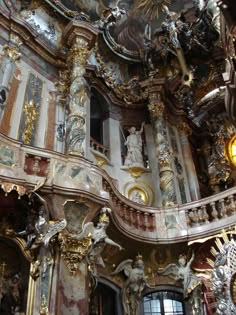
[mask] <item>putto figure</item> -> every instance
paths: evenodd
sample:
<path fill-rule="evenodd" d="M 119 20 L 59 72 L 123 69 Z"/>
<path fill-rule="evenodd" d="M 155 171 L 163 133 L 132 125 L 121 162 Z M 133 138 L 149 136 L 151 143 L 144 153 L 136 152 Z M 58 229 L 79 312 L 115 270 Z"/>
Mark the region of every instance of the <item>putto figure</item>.
<path fill-rule="evenodd" d="M 144 165 L 142 153 L 142 140 L 141 135 L 143 131 L 143 127 L 145 123 L 143 122 L 139 131 L 137 131 L 135 127 L 131 127 L 129 130 L 130 134 L 124 144 L 127 146 L 127 154 L 124 165 L 127 166 L 131 166 L 134 164 L 138 164 L 143 167 L 144 167 Z"/>

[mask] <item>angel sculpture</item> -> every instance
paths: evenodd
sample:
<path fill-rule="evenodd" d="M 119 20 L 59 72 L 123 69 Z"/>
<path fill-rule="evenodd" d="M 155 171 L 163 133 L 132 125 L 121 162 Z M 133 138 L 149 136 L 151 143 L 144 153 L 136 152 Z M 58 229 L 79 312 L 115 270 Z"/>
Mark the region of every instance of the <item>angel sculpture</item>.
<path fill-rule="evenodd" d="M 149 286 L 146 279 L 144 269 L 144 263 L 141 256 L 139 254 L 136 258 L 135 262 L 131 259 L 125 260 L 119 264 L 115 270 L 110 274 L 113 275 L 117 274 L 123 270 L 128 279 L 126 280 L 122 289 L 122 303 L 125 315 L 138 315 L 138 307 L 142 292 L 145 286 Z"/>
<path fill-rule="evenodd" d="M 189 261 L 187 263 L 187 259 L 186 255 L 180 255 L 179 257 L 178 264 L 180 265 L 173 264 L 173 263 L 166 266 L 163 270 L 159 271 L 158 270 L 158 274 L 163 275 L 172 275 L 176 281 L 181 280 L 183 284 L 184 294 L 184 298 L 190 298 L 190 301 L 193 306 L 193 311 L 194 315 L 201 315 L 202 313 L 202 303 L 201 298 L 199 295 L 199 290 L 201 293 L 201 283 L 202 285 L 201 279 L 194 274 L 191 268 L 191 263 L 193 262 L 194 258 L 194 253 L 193 253 Z"/>
<path fill-rule="evenodd" d="M 106 230 L 109 224 L 109 218 L 108 213 L 111 213 L 111 209 L 103 206 L 99 217 L 99 221 L 95 227 L 93 222 L 89 222 L 85 224 L 81 233 L 72 235 L 72 237 L 81 240 L 86 237 L 91 236 L 92 240 L 92 245 L 88 251 L 86 258 L 93 276 L 96 278 L 97 274 L 97 269 L 96 265 L 100 265 L 105 268 L 105 264 L 101 255 L 102 252 L 107 244 L 117 247 L 121 250 L 124 249 L 120 245 L 109 238 L 106 233 Z"/>
<path fill-rule="evenodd" d="M 50 240 L 58 233 L 63 230 L 66 226 L 66 220 L 64 219 L 54 222 L 49 222 L 48 218 L 49 212 L 48 206 L 46 201 L 39 195 L 33 190 L 32 194 L 36 195 L 39 200 L 42 204 L 39 209 L 38 216 L 34 222 L 30 218 L 25 230 L 20 232 L 16 234 L 21 235 L 27 235 L 27 240 L 26 249 L 35 249 L 42 245 L 46 248 L 48 248 Z"/>

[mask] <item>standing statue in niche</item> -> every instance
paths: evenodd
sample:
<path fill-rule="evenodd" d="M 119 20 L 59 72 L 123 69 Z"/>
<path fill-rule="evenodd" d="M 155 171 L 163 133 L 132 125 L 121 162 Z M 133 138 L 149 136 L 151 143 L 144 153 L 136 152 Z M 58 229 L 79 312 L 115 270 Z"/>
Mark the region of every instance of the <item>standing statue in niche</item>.
<path fill-rule="evenodd" d="M 179 256 L 178 265 L 174 264 L 170 264 L 166 266 L 163 270 L 158 272 L 158 274 L 163 275 L 172 275 L 176 281 L 180 280 L 183 284 L 184 294 L 184 298 L 189 298 L 191 305 L 192 303 L 193 314 L 196 315 L 201 315 L 203 314 L 201 294 L 201 283 L 202 285 L 201 279 L 194 274 L 191 268 L 191 263 L 193 262 L 194 258 L 194 254 L 193 252 L 192 256 L 188 262 L 186 256 L 187 255 L 181 255 Z"/>
<path fill-rule="evenodd" d="M 127 154 L 124 165 L 129 167 L 135 165 L 133 164 L 138 164 L 143 167 L 144 167 L 143 157 L 142 152 L 142 140 L 141 135 L 143 131 L 143 127 L 145 123 L 143 122 L 139 131 L 137 131 L 135 127 L 131 127 L 129 131 L 131 133 L 130 134 L 124 144 L 127 146 Z"/>

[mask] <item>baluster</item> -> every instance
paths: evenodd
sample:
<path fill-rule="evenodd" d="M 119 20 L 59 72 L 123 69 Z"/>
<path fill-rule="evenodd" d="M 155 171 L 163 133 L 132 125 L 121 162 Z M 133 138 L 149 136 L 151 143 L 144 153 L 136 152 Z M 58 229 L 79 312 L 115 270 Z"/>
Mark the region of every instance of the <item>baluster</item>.
<path fill-rule="evenodd" d="M 188 227 L 191 227 L 191 217 L 190 219 L 191 212 L 189 213 L 188 209 L 185 213 L 186 223 Z"/>
<path fill-rule="evenodd" d="M 137 228 L 138 230 L 140 227 L 140 211 L 138 211 L 140 210 L 136 211 L 136 215 L 137 221 L 136 220 Z"/>
<path fill-rule="evenodd" d="M 192 210 L 192 214 L 191 218 L 195 225 L 198 225 L 200 220 L 198 212 L 198 209 L 197 208 L 193 208 Z"/>
<path fill-rule="evenodd" d="M 203 221 L 203 212 L 201 207 L 200 207 L 197 212 L 200 223 Z"/>
<path fill-rule="evenodd" d="M 127 211 L 128 210 L 128 206 L 126 205 L 123 206 L 124 210 L 124 221 L 127 223 L 129 223 L 129 215 Z"/>
<path fill-rule="evenodd" d="M 212 209 L 211 216 L 212 214 L 213 220 L 213 221 L 217 221 L 218 219 L 218 211 L 216 209 L 215 202 L 211 202 L 210 205 Z"/>
<path fill-rule="evenodd" d="M 133 208 L 129 208 L 129 219 L 131 227 L 133 224 L 133 215 L 134 209 Z"/>
<path fill-rule="evenodd" d="M 123 203 L 121 207 L 120 217 L 125 221 L 126 213 L 126 207 Z"/>
<path fill-rule="evenodd" d="M 155 223 L 155 219 L 156 217 L 154 213 L 152 213 L 151 216 L 150 230 L 153 231 L 155 228 L 156 224 Z"/>
<path fill-rule="evenodd" d="M 220 207 L 219 208 L 219 213 L 220 217 L 224 218 L 228 216 L 227 215 L 225 204 L 225 200 L 223 198 L 219 200 Z"/>
<path fill-rule="evenodd" d="M 201 206 L 202 212 L 202 218 L 204 222 L 205 223 L 209 223 L 209 216 L 206 209 L 206 205 L 202 205 L 204 206 Z"/>
<path fill-rule="evenodd" d="M 229 207 L 231 215 L 232 213 L 233 215 L 236 209 L 235 208 L 235 206 L 234 195 L 230 195 L 228 198 L 229 202 Z"/>
<path fill-rule="evenodd" d="M 121 217 L 122 217 L 121 212 L 122 207 L 121 206 L 122 202 L 118 199 L 116 206 L 117 214 Z"/>
<path fill-rule="evenodd" d="M 149 217 L 149 215 L 146 211 L 144 214 L 144 229 L 147 230 L 148 230 L 149 226 L 148 215 Z"/>

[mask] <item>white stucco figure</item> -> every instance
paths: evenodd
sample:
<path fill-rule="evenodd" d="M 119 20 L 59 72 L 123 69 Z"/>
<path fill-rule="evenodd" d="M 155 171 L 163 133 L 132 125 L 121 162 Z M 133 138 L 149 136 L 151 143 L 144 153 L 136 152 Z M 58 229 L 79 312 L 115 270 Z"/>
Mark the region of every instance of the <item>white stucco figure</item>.
<path fill-rule="evenodd" d="M 127 147 L 127 154 L 124 165 L 127 166 L 131 166 L 134 164 L 138 164 L 144 167 L 144 165 L 142 153 L 142 140 L 141 135 L 143 131 L 144 122 L 143 124 L 142 122 L 141 128 L 138 132 L 135 127 L 131 127 L 129 131 L 130 133 L 130 135 L 128 136 L 126 141 L 125 144 Z"/>

